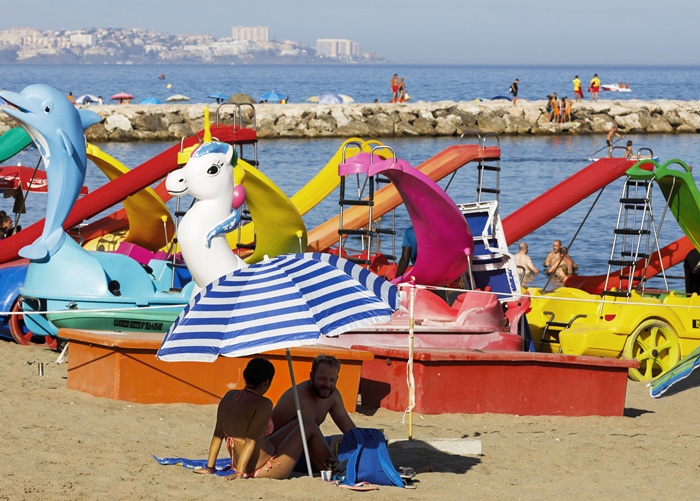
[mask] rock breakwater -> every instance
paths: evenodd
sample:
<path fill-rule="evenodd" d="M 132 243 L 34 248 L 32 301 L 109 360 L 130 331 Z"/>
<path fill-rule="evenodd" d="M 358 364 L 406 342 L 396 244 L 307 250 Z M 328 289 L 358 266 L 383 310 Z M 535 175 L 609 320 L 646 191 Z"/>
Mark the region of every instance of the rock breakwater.
<path fill-rule="evenodd" d="M 544 101 L 518 102 L 517 107 L 506 101 L 470 102 L 421 102 L 401 104 L 384 103 L 329 105 L 307 104 L 268 104 L 255 106 L 255 121 L 259 138 L 290 138 L 345 137 L 380 138 L 407 136 L 457 136 L 471 132 L 508 135 L 595 134 L 605 133 L 616 124 L 622 133 L 700 133 L 700 101 L 676 101 L 602 100 L 598 102 L 574 102 L 571 122 L 559 124 L 548 122 Z M 175 105 L 117 105 L 89 106 L 104 119 L 87 130 L 87 139 L 93 142 L 178 140 L 188 133 L 202 129 L 204 107 L 209 105 L 211 117 L 216 117 L 218 111 L 220 123 L 233 124 L 234 105 L 179 104 Z M 240 108 L 244 126 L 251 126 L 253 118 L 250 106 Z M 7 115 L 0 114 L 0 133 L 15 125 Z"/>

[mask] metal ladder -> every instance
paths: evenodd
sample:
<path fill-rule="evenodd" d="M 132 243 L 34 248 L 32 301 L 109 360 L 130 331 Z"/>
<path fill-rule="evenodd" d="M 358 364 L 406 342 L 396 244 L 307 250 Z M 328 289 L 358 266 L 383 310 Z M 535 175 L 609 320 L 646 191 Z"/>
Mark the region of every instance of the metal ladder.
<path fill-rule="evenodd" d="M 490 199 L 499 201 L 500 189 L 500 174 L 501 170 L 500 157 L 494 158 L 485 158 L 479 159 L 477 166 L 478 177 L 477 180 L 477 202 L 481 202 L 484 194 L 496 195 Z M 464 139 L 470 137 L 476 137 L 478 146 L 482 149 L 486 147 L 486 141 L 490 138 L 495 139 L 495 146 L 500 149 L 500 137 L 496 134 L 485 134 L 484 136 L 475 132 L 465 132 L 460 137 L 460 145 L 464 145 Z M 491 187 L 484 187 L 485 173 L 495 173 L 495 186 Z M 450 184 L 456 173 L 456 171 L 452 175 L 445 189 L 446 192 Z"/>
<path fill-rule="evenodd" d="M 651 197 L 653 184 L 653 180 L 639 180 L 628 177 L 624 183 L 610 257 L 608 261 L 608 269 L 602 296 L 621 297 L 629 300 L 632 290 L 636 287 L 640 287 L 643 291 L 645 284 L 645 272 L 656 241 Z M 615 270 L 619 270 L 619 277 L 615 285 L 611 275 Z"/>
<path fill-rule="evenodd" d="M 215 126 L 220 126 L 220 117 L 221 109 L 227 107 L 234 107 L 232 114 L 233 118 L 233 129 L 244 129 L 244 116 L 243 111 L 244 107 L 248 107 L 252 110 L 251 123 L 253 132 L 257 130 L 257 120 L 255 106 L 249 103 L 222 103 L 217 108 Z M 255 140 L 233 142 L 232 147 L 237 148 L 238 157 L 242 160 L 259 170 L 259 165 L 257 143 L 257 134 Z M 237 242 L 235 252 L 240 256 L 242 249 L 253 251 L 256 246 L 256 234 L 254 229 L 253 241 L 250 243 L 241 243 L 241 236 L 242 227 L 246 224 L 252 222 L 252 218 L 246 202 L 240 208 L 241 221 L 237 230 Z M 244 146 L 252 146 L 252 158 L 247 158 L 244 154 Z"/>
<path fill-rule="evenodd" d="M 501 170 L 500 157 L 487 159 L 485 158 L 480 159 L 477 168 L 478 173 L 477 190 L 477 201 L 481 203 L 483 194 L 495 195 L 491 198 L 498 202 L 500 193 L 500 176 Z M 500 150 L 500 139 L 498 135 L 494 134 L 487 134 L 478 140 L 481 148 L 486 148 L 486 141 L 490 138 L 495 139 L 496 145 Z M 484 182 L 486 173 L 495 173 L 495 186 L 489 187 L 484 187 Z"/>
<path fill-rule="evenodd" d="M 381 235 L 390 235 L 392 240 L 392 255 L 384 256 L 389 260 L 395 260 L 395 237 L 396 233 L 395 224 L 395 210 L 391 210 L 391 228 L 380 228 L 380 218 L 375 219 L 373 213 L 375 192 L 382 186 L 390 183 L 389 179 L 379 175 L 367 176 L 367 169 L 362 172 L 340 176 L 339 197 L 339 227 L 338 231 L 339 239 L 338 251 L 341 258 L 343 254 L 343 249 L 347 244 L 348 237 L 359 237 L 360 243 L 360 249 L 354 249 L 350 252 L 359 252 L 358 257 L 344 257 L 350 261 L 366 266 L 370 266 L 372 262 L 372 257 L 380 252 L 381 244 Z M 344 228 L 343 212 L 350 206 L 367 207 L 368 216 L 367 224 L 358 229 Z M 362 153 L 362 145 L 355 142 L 350 142 L 343 147 L 341 164 L 346 164 L 346 155 L 348 147 L 356 147 Z M 371 165 L 375 151 L 379 149 L 388 149 L 396 160 L 396 156 L 392 147 L 382 145 L 374 147 L 369 155 L 370 162 L 367 166 Z M 349 189 L 347 185 L 350 177 L 355 177 L 355 187 Z"/>

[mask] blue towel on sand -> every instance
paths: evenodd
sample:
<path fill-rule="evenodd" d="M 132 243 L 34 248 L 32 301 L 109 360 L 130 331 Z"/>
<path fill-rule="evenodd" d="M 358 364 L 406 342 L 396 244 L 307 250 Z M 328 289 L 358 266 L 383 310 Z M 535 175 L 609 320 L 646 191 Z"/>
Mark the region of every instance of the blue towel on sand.
<path fill-rule="evenodd" d="M 207 459 L 168 458 L 160 458 L 154 455 L 152 456 L 160 465 L 171 465 L 180 464 L 184 467 L 192 470 L 196 468 L 201 468 L 206 467 Z M 219 476 L 227 476 L 235 474 L 235 469 L 231 468 L 231 458 L 224 458 L 222 459 L 217 459 L 215 466 L 216 466 L 216 471 L 211 474 Z"/>

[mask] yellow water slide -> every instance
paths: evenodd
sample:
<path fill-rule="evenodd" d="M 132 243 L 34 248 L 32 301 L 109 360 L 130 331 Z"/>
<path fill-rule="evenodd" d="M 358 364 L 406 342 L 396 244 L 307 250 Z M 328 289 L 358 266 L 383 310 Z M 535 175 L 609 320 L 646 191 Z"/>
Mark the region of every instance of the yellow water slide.
<path fill-rule="evenodd" d="M 83 247 L 89 250 L 103 250 L 112 251 L 116 249 L 123 240 L 151 250 L 155 250 L 167 246 L 175 231 L 175 227 L 168 209 L 163 201 L 152 188 L 148 187 L 126 198 L 122 203 L 127 213 L 129 224 L 128 229 L 107 234 L 84 243 Z M 129 171 L 129 168 L 94 145 L 87 143 L 87 156 L 111 181 Z"/>
<path fill-rule="evenodd" d="M 238 160 L 238 166 L 244 167 L 245 177 L 243 184 L 247 192 L 246 200 L 254 223 L 249 223 L 242 227 L 240 233 L 240 242 L 247 244 L 255 243 L 255 252 L 244 260 L 250 263 L 259 262 L 266 255 L 271 257 L 286 253 L 306 252 L 307 243 L 306 229 L 300 217 L 332 193 L 339 183 L 338 165 L 342 160 L 343 150 L 348 144 L 345 154 L 348 158 L 360 153 L 360 146 L 363 152 L 370 152 L 373 147 L 382 144 L 377 141 L 366 141 L 352 137 L 344 142 L 322 170 L 294 195 L 290 199 L 270 180 L 259 171 L 242 160 Z M 226 236 L 232 248 L 238 248 L 239 232 L 233 231 Z M 298 231 L 303 231 L 300 237 Z"/>

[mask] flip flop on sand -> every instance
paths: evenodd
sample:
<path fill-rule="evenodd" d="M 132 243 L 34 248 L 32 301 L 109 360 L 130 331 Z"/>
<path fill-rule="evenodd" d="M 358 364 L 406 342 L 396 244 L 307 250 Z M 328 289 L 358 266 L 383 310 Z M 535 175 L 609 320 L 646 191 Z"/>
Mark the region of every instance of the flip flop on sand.
<path fill-rule="evenodd" d="M 363 491 L 378 490 L 379 486 L 372 484 L 368 482 L 360 482 L 356 484 L 351 485 L 336 483 L 337 486 L 343 488 L 356 491 Z"/>
<path fill-rule="evenodd" d="M 409 478 L 402 478 L 402 480 L 404 484 L 404 488 L 409 489 L 416 489 L 417 487 L 416 483 L 414 482 L 419 482 L 418 480 Z"/>

